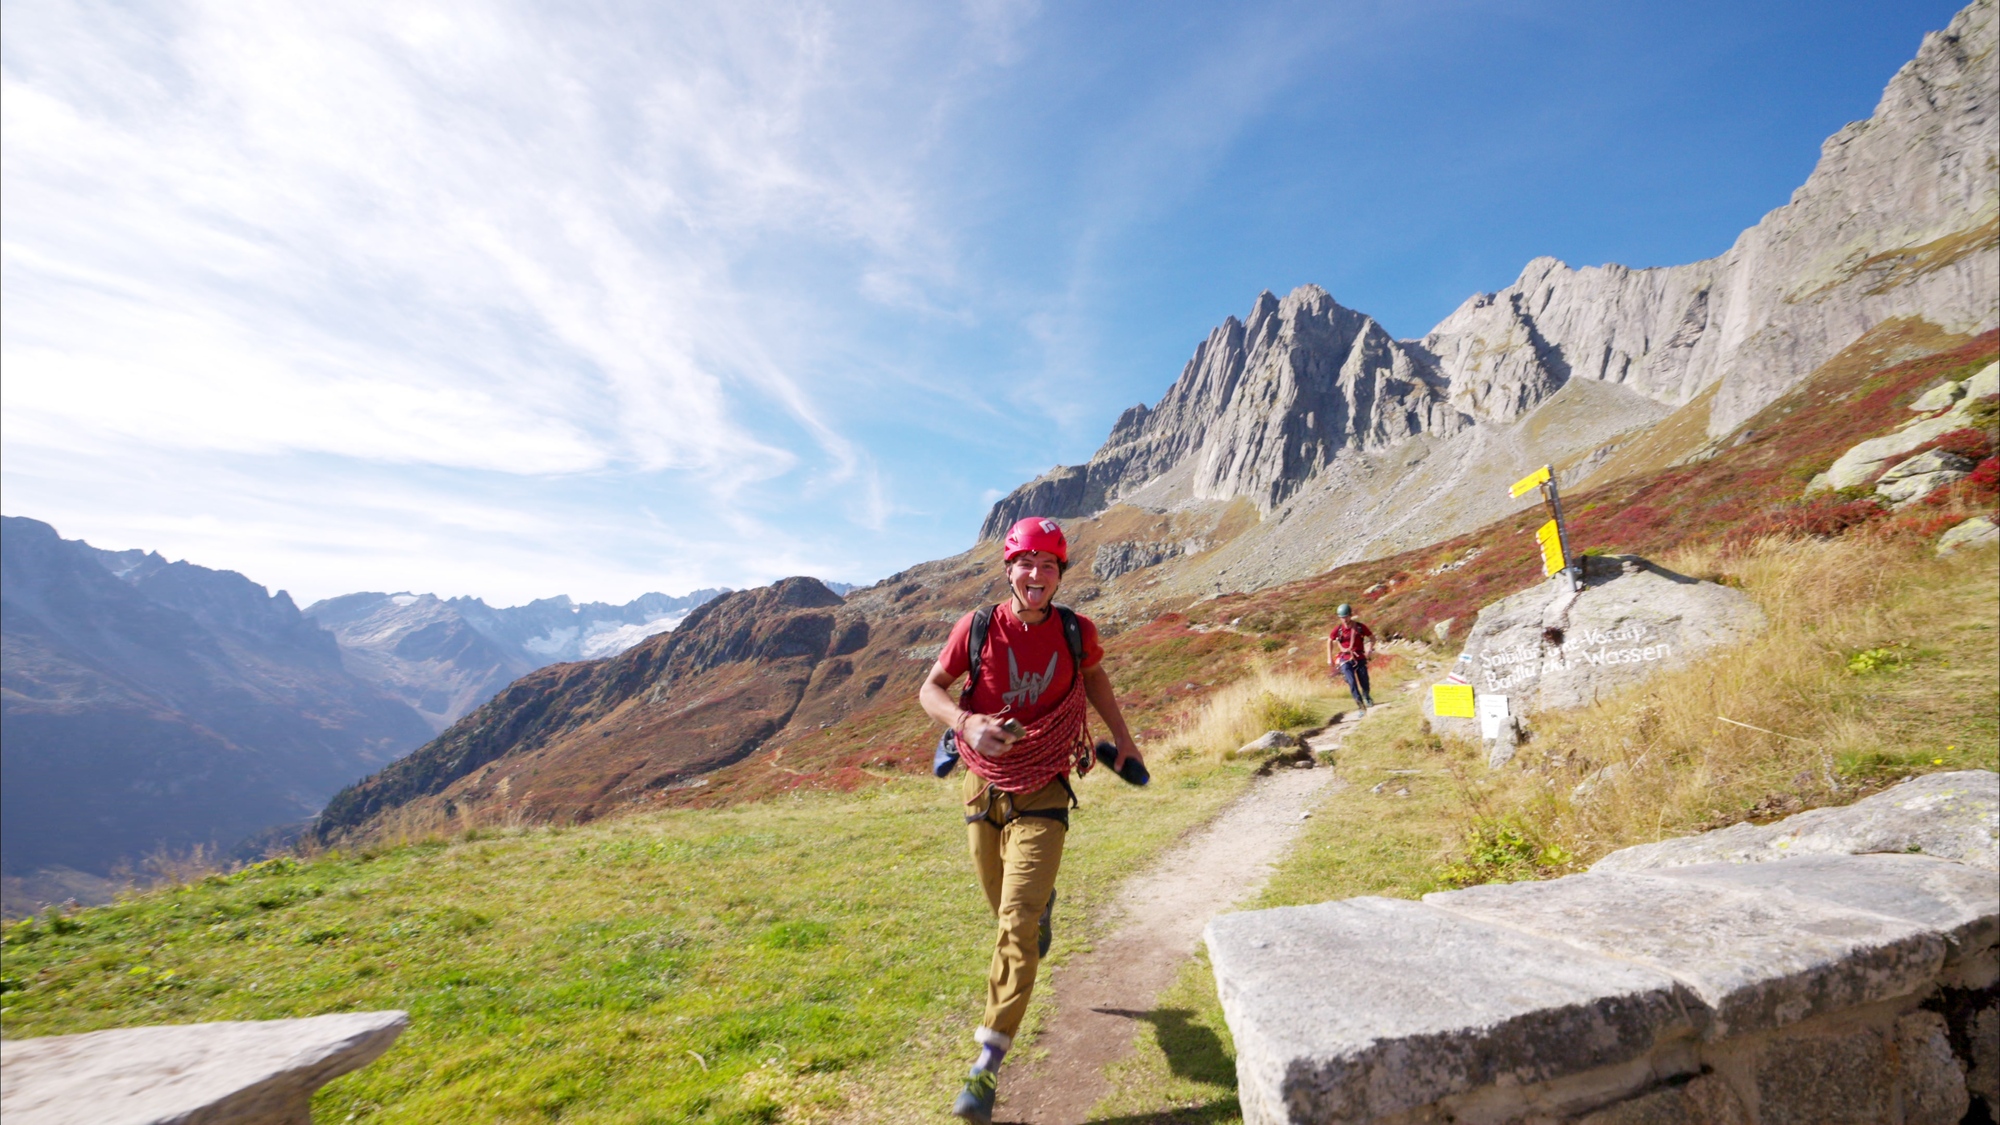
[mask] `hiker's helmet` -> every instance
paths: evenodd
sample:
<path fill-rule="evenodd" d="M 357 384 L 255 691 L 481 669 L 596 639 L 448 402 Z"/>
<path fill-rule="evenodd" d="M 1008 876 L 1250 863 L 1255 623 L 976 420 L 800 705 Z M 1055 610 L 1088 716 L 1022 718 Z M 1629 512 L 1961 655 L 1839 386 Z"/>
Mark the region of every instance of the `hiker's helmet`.
<path fill-rule="evenodd" d="M 1066 537 L 1061 527 L 1052 519 L 1041 517 L 1029 517 L 1016 522 L 1008 532 L 1004 542 L 1003 559 L 1010 563 L 1021 554 L 1036 551 L 1045 551 L 1054 555 L 1060 566 L 1066 568 L 1068 561 L 1068 547 Z"/>
<path fill-rule="evenodd" d="M 1353 612 L 1351 604 L 1345 603 L 1341 603 L 1337 608 L 1337 615 L 1344 618 L 1352 616 Z"/>

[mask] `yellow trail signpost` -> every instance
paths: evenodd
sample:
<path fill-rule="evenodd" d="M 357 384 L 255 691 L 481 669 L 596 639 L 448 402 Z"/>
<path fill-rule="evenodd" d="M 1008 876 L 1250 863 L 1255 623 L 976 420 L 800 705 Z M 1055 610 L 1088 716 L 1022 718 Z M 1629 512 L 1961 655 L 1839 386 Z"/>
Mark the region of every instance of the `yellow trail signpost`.
<path fill-rule="evenodd" d="M 1540 544 L 1545 571 L 1545 576 L 1552 577 L 1566 568 L 1568 564 L 1562 548 L 1560 528 L 1556 520 L 1550 519 L 1535 533 Z"/>
<path fill-rule="evenodd" d="M 1581 590 L 1583 586 L 1582 567 L 1569 550 L 1566 531 L 1556 479 L 1551 465 L 1545 465 L 1511 485 L 1509 497 L 1518 498 L 1539 487 L 1553 517 L 1536 532 L 1546 575 L 1552 577 L 1567 570 L 1570 574 L 1574 589 Z"/>

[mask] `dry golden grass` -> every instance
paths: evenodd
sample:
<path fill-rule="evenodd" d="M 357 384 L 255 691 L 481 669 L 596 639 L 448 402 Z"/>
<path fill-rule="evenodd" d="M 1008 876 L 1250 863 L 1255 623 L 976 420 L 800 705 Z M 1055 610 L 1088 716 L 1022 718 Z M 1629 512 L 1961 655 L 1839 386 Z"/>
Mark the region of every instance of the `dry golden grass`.
<path fill-rule="evenodd" d="M 1164 757 L 1171 762 L 1196 757 L 1219 761 L 1233 758 L 1237 749 L 1272 730 L 1295 731 L 1323 725 L 1345 697 L 1345 687 L 1329 678 L 1256 665 L 1247 676 L 1213 693 L 1191 719 L 1166 740 Z"/>
<path fill-rule="evenodd" d="M 1741 587 L 1758 601 L 1771 621 L 1762 637 L 1593 708 L 1539 719 L 1515 770 L 1502 770 L 1467 787 L 1478 841 L 1503 826 L 1518 832 L 1516 852 L 1561 857 L 1542 874 L 1580 867 L 1616 848 L 1750 819 L 1765 820 L 1819 805 L 1838 804 L 1915 772 L 1996 766 L 1996 618 L 2000 618 L 2000 586 L 1991 550 L 1937 560 L 1927 542 L 1851 536 L 1829 541 L 1763 540 L 1736 551 L 1700 546 L 1660 558 L 1671 569 Z"/>

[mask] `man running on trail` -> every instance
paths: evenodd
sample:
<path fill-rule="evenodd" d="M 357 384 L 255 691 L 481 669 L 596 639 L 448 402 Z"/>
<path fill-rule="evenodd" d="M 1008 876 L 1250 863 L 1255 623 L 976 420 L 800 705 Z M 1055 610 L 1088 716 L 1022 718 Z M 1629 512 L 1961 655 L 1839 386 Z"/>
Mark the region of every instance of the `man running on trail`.
<path fill-rule="evenodd" d="M 1030 517 L 1013 525 L 1002 549 L 1010 599 L 959 619 L 919 692 L 926 714 L 949 727 L 956 750 L 969 769 L 962 788 L 972 863 L 999 924 L 982 1021 L 973 1037 L 981 1050 L 951 1112 L 961 1118 L 987 1125 L 993 1117 L 999 1067 L 1028 1007 L 1040 960 L 1050 948 L 1055 885 L 1074 797 L 1067 777 L 1089 771 L 1093 747 L 1086 728 L 1085 702 L 1096 711 L 1116 742 L 1115 771 L 1141 759 L 1116 701 L 1094 624 L 1053 601 L 1068 563 L 1066 536 L 1054 520 Z M 969 651 L 977 619 L 986 621 L 981 653 Z M 978 670 L 955 699 L 950 688 L 976 664 Z M 940 774 L 950 768 L 949 746 L 941 746 Z"/>
<path fill-rule="evenodd" d="M 1353 619 L 1352 605 L 1341 603 L 1337 609 L 1338 622 L 1329 633 L 1327 640 L 1328 665 L 1344 678 L 1357 705 L 1364 712 L 1373 705 L 1368 668 L 1368 659 L 1374 643 L 1374 635 L 1367 625 Z"/>

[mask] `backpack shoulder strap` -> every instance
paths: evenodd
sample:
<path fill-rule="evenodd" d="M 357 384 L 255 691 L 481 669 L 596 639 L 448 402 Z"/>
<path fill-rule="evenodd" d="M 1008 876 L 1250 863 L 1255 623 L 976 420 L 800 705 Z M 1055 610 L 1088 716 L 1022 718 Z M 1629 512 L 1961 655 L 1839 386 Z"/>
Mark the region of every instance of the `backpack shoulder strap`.
<path fill-rule="evenodd" d="M 986 605 L 974 611 L 967 640 L 968 653 L 967 660 L 968 668 L 966 685 L 962 693 L 961 707 L 969 699 L 980 677 L 984 651 L 996 605 Z"/>
<path fill-rule="evenodd" d="M 1084 657 L 1084 647 L 1080 619 L 1073 609 L 1057 604 L 1056 609 L 1059 615 L 1067 648 L 1072 660 L 1072 668 L 1080 675 Z"/>

